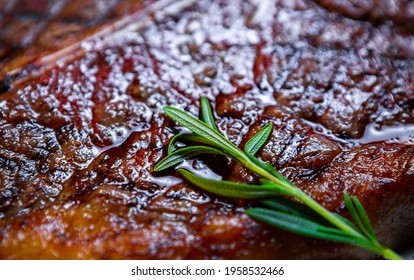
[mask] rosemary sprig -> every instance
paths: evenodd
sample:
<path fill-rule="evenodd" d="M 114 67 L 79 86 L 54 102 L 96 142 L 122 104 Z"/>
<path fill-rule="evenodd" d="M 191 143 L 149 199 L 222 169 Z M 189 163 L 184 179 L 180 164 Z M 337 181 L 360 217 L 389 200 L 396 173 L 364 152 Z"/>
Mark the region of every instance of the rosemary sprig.
<path fill-rule="evenodd" d="M 353 219 L 354 223 L 335 213 L 328 211 L 282 175 L 268 163 L 261 162 L 255 155 L 266 142 L 272 130 L 272 122 L 266 125 L 246 143 L 243 152 L 219 132 L 215 124 L 210 104 L 207 98 L 203 97 L 201 101 L 201 109 L 202 121 L 192 115 L 176 108 L 166 106 L 163 111 L 168 116 L 194 133 L 178 134 L 171 141 L 168 148 L 168 156 L 163 159 L 155 166 L 154 171 L 161 171 L 172 167 L 189 158 L 202 154 L 215 154 L 225 156 L 237 161 L 247 168 L 261 176 L 260 185 L 254 185 L 242 184 L 226 181 L 213 180 L 197 176 L 189 171 L 182 169 L 178 169 L 179 173 L 193 184 L 207 191 L 221 196 L 245 199 L 260 199 L 260 206 L 252 208 L 246 210 L 246 214 L 253 218 L 273 226 L 295 233 L 326 240 L 350 244 L 364 248 L 380 255 L 388 259 L 403 259 L 391 250 L 381 245 L 376 238 L 367 214 L 357 197 L 351 197 L 347 194 L 344 195 L 345 204 Z M 177 141 L 196 144 L 175 150 Z M 288 197 L 295 198 L 301 202 L 291 201 Z"/>

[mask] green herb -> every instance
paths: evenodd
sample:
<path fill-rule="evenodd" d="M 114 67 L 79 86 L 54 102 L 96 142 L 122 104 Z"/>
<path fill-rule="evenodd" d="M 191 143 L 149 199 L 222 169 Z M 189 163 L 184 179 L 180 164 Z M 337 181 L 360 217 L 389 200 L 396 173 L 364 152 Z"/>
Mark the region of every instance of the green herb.
<path fill-rule="evenodd" d="M 401 257 L 389 249 L 384 247 L 378 242 L 366 212 L 358 199 L 347 194 L 344 195 L 345 204 L 351 215 L 354 223 L 335 213 L 329 211 L 319 204 L 277 171 L 269 163 L 265 163 L 254 156 L 266 142 L 272 130 L 272 124 L 268 123 L 246 143 L 243 152 L 219 132 L 215 124 L 210 104 L 205 96 L 201 100 L 201 109 L 202 121 L 192 115 L 176 108 L 166 106 L 164 110 L 165 114 L 192 132 L 187 134 L 178 134 L 172 139 L 168 148 L 168 156 L 163 159 L 155 166 L 154 171 L 161 171 L 172 167 L 191 157 L 203 154 L 215 154 L 225 156 L 237 161 L 247 168 L 261 176 L 260 185 L 251 185 L 203 178 L 183 169 L 178 169 L 179 173 L 193 184 L 209 192 L 226 197 L 246 199 L 259 199 L 260 206 L 246 210 L 246 214 L 255 219 L 284 230 L 320 239 L 350 244 L 364 248 L 380 255 L 388 259 L 401 259 Z M 196 145 L 175 149 L 178 141 Z M 293 202 L 289 197 L 295 198 L 301 202 Z"/>

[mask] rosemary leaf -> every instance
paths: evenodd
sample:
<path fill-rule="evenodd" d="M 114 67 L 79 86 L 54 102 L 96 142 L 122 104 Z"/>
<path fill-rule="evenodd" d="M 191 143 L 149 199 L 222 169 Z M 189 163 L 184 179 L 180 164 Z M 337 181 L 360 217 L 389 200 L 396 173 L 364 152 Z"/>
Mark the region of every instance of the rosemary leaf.
<path fill-rule="evenodd" d="M 344 194 L 344 198 L 345 204 L 354 221 L 360 230 L 360 231 L 364 233 L 365 235 L 370 236 L 369 232 L 366 230 L 362 222 L 354 205 L 353 202 L 348 194 Z"/>
<path fill-rule="evenodd" d="M 355 207 L 360 217 L 362 222 L 367 230 L 374 238 L 375 240 L 375 234 L 367 214 L 357 197 L 352 197 Z"/>
<path fill-rule="evenodd" d="M 310 208 L 305 205 L 305 204 L 286 199 L 278 197 L 280 198 L 265 199 L 260 201 L 260 204 L 274 210 L 288 214 L 295 215 L 325 225 L 330 225 L 325 220 L 320 217 L 317 213 Z"/>
<path fill-rule="evenodd" d="M 246 154 L 249 159 L 258 166 L 270 173 L 270 174 L 274 176 L 281 182 L 283 182 L 289 185 L 293 186 L 293 184 L 285 177 L 281 174 L 268 163 L 265 163 L 253 156 L 249 154 Z"/>
<path fill-rule="evenodd" d="M 244 152 L 253 156 L 258 152 L 265 143 L 267 140 L 272 130 L 272 123 L 268 123 L 256 134 L 247 142 L 244 148 Z"/>
<path fill-rule="evenodd" d="M 354 236 L 353 235 L 334 228 L 328 227 L 298 216 L 284 213 L 273 210 L 262 208 L 251 208 L 246 210 L 246 214 L 253 218 L 275 227 L 288 231 L 299 234 L 311 237 L 330 241 L 350 244 L 362 247 L 377 252 L 381 249 L 362 238 Z"/>
<path fill-rule="evenodd" d="M 351 200 L 358 217 L 358 221 L 355 221 L 361 229 L 366 235 L 368 237 L 375 242 L 376 238 L 373 229 L 366 213 L 357 197 L 351 197 Z M 345 193 L 344 197 L 345 201 L 349 200 L 349 195 Z"/>
<path fill-rule="evenodd" d="M 268 197 L 273 197 L 281 195 L 280 189 L 276 187 L 259 186 L 255 185 L 243 184 L 226 181 L 222 181 L 209 179 L 197 176 L 186 170 L 182 169 L 178 169 L 181 175 L 185 178 L 190 182 L 200 188 L 214 194 L 226 197 L 234 198 L 247 199 L 256 199 Z"/>
<path fill-rule="evenodd" d="M 163 108 L 166 115 L 190 130 L 196 134 L 207 139 L 212 142 L 215 147 L 220 148 L 226 151 L 230 154 L 237 155 L 243 157 L 240 150 L 233 144 L 217 131 L 211 129 L 208 125 L 192 116 L 192 115 L 173 107 L 167 106 Z"/>
<path fill-rule="evenodd" d="M 294 214 L 289 214 L 281 212 L 274 210 L 263 208 L 251 208 L 246 210 L 246 214 L 256 219 L 276 227 L 296 233 L 316 238 L 327 239 L 332 241 L 343 242 L 345 237 L 353 237 L 349 234 L 344 234 L 340 230 L 326 227 L 320 224 L 301 217 Z"/>
<path fill-rule="evenodd" d="M 211 108 L 211 106 L 207 98 L 206 97 L 202 97 L 200 101 L 201 107 L 201 112 L 203 121 L 211 128 L 216 131 L 218 131 L 217 127 L 216 126 Z"/>
<path fill-rule="evenodd" d="M 174 166 L 180 163 L 184 160 L 201 154 L 216 154 L 228 157 L 230 156 L 228 154 L 218 149 L 213 147 L 203 146 L 189 146 L 191 147 L 186 147 L 173 152 L 159 162 L 157 164 L 154 168 L 156 172 L 164 170 Z"/>
<path fill-rule="evenodd" d="M 173 137 L 170 142 L 167 150 L 169 155 L 170 154 L 176 150 L 175 146 L 178 142 L 182 141 L 183 142 L 192 142 L 200 144 L 204 144 L 212 146 L 214 145 L 214 143 L 205 138 L 195 134 L 189 133 L 184 133 L 182 134 L 178 134 Z"/>

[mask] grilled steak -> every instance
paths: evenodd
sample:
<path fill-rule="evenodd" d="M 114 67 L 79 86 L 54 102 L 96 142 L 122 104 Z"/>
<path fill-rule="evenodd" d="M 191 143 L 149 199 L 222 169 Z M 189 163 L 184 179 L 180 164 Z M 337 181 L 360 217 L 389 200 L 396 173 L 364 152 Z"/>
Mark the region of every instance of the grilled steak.
<path fill-rule="evenodd" d="M 0 42 L 0 75 L 19 67 L 67 46 L 80 40 L 91 34 L 101 31 L 105 24 L 111 23 L 123 16 L 128 17 L 128 15 L 134 11 L 142 9 L 155 1 L 133 0 L 77 0 L 73 1 L 63 0 L 40 0 L 36 1 L 24 0 L 8 1 L 10 0 L 0 0 Z"/>
<path fill-rule="evenodd" d="M 118 259 L 283 258 L 375 258 L 373 254 L 355 247 L 307 238 L 268 227 L 247 217 L 243 210 L 255 202 L 223 199 L 206 193 L 183 181 L 172 171 L 156 174 L 151 170 L 165 154 L 168 142 L 181 128 L 162 114 L 163 105 L 181 107 L 197 116 L 200 96 L 207 96 L 215 105 L 218 129 L 240 147 L 264 124 L 272 122 L 274 127 L 271 137 L 258 155 L 263 160 L 269 162 L 326 208 L 347 216 L 342 200 L 344 192 L 358 196 L 370 216 L 379 239 L 386 246 L 396 246 L 403 234 L 414 234 L 414 113 L 414 29 L 403 22 L 411 16 L 405 8 L 376 17 L 377 7 L 366 5 L 358 14 L 341 1 L 280 0 L 272 1 L 215 0 L 211 1 L 176 1 L 152 12 L 137 12 L 131 26 L 116 26 L 113 32 L 91 37 L 76 45 L 70 55 L 51 55 L 45 66 L 37 61 L 22 67 L 22 72 L 34 66 L 41 68 L 9 84 L 0 97 L 0 258 L 9 259 L 43 258 Z M 214 171 L 226 179 L 238 182 L 255 182 L 256 176 L 238 164 L 214 156 L 186 162 L 185 167 L 208 175 Z M 411 4 L 399 1 L 405 7 Z"/>

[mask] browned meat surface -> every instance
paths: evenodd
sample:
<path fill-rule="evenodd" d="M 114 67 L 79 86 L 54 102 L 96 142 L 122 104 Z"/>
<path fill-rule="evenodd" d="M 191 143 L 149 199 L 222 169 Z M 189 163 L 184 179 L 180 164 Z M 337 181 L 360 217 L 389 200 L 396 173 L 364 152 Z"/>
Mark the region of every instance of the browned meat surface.
<path fill-rule="evenodd" d="M 315 0 L 321 5 L 331 11 L 335 11 L 353 19 L 366 20 L 379 24 L 383 23 L 389 20 L 402 27 L 414 28 L 414 2 L 411 0 L 350 0 L 346 1 L 340 0 Z"/>
<path fill-rule="evenodd" d="M 156 1 L 153 0 L 43 0 L 0 0 L 0 77 L 6 73 L 33 61 L 38 58 L 51 53 L 80 40 L 96 32 L 106 25 L 111 23 L 122 17 L 142 8 Z"/>
<path fill-rule="evenodd" d="M 165 105 L 177 106 L 198 115 L 199 96 L 207 96 L 214 102 L 219 129 L 238 145 L 243 146 L 247 139 L 265 123 L 273 121 L 274 131 L 259 156 L 270 163 L 327 208 L 346 215 L 341 197 L 345 191 L 359 197 L 369 213 L 380 240 L 386 245 L 395 246 L 403 234 L 414 235 L 414 32 L 388 21 L 381 23 L 368 21 L 326 8 L 330 2 L 301 0 L 271 1 L 214 0 L 210 1 L 174 1 L 184 5 L 156 10 L 150 23 L 122 28 L 100 38 L 87 39 L 76 55 L 66 60 L 54 55 L 52 65 L 13 83 L 0 97 L 0 259 L 43 258 L 197 259 L 202 258 L 374 258 L 372 254 L 354 247 L 311 239 L 267 227 L 248 218 L 243 212 L 248 202 L 226 200 L 207 194 L 184 182 L 174 172 L 152 173 L 153 166 L 165 155 L 168 142 L 180 128 L 164 116 L 161 109 Z M 209 174 L 212 170 L 233 181 L 253 182 L 257 177 L 238 165 L 212 156 L 204 162 L 196 159 L 185 164 L 188 168 Z"/>

